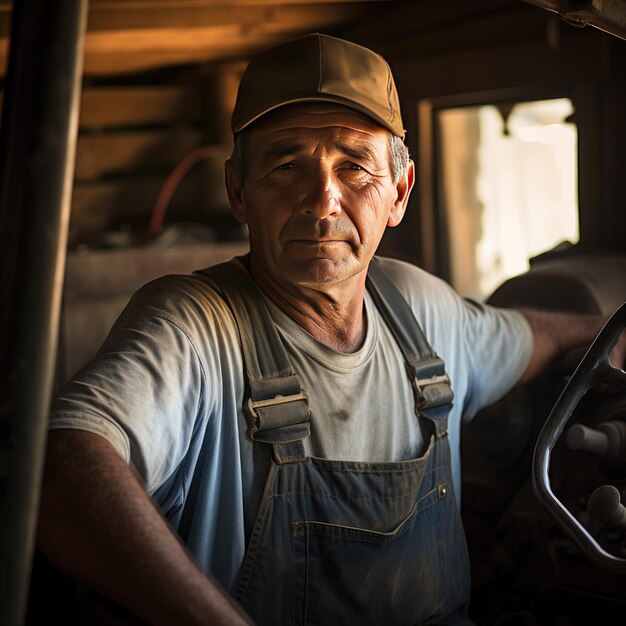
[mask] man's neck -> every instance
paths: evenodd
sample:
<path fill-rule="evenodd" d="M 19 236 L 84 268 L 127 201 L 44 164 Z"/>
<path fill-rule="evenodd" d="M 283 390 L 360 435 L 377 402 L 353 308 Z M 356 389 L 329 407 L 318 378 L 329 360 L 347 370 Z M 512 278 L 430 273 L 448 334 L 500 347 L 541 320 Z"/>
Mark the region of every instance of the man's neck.
<path fill-rule="evenodd" d="M 364 310 L 365 274 L 355 276 L 339 284 L 325 285 L 322 289 L 294 286 L 286 286 L 269 278 L 267 274 L 252 262 L 249 267 L 252 277 L 270 300 L 281 310 L 321 343 L 339 352 L 352 353 L 359 349 L 365 340 L 366 330 L 366 321 Z"/>

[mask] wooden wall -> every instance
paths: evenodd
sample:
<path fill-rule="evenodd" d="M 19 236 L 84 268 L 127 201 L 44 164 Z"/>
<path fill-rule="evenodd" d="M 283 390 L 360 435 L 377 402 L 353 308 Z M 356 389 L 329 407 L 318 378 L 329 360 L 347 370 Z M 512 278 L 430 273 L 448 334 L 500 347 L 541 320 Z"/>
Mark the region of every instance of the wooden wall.
<path fill-rule="evenodd" d="M 187 158 L 189 166 L 180 172 L 178 183 L 161 221 L 165 228 L 178 223 L 205 225 L 204 234 L 214 228 L 216 239 L 238 238 L 242 234 L 235 232 L 223 186 L 223 163 L 230 153 L 229 137 L 222 130 L 228 127 L 227 115 L 215 104 L 218 99 L 226 110 L 234 89 L 225 89 L 229 83 L 220 73 L 204 74 L 192 71 L 181 77 L 143 76 L 116 81 L 86 81 L 81 104 L 70 232 L 70 249 L 109 246 L 119 243 L 144 241 L 159 197 L 167 181 Z M 211 155 L 194 158 L 195 151 L 208 148 Z M 215 86 L 217 82 L 225 88 L 216 99 Z M 230 73 L 238 79 L 237 71 L 230 69 Z"/>
<path fill-rule="evenodd" d="M 197 67 L 105 79 L 86 78 L 81 102 L 69 242 L 55 384 L 57 388 L 93 357 L 111 326 L 134 292 L 145 283 L 165 274 L 187 273 L 247 252 L 246 234 L 231 216 L 223 184 L 223 164 L 231 150 L 229 116 L 241 71 L 241 64 L 229 64 L 209 72 Z M 157 237 L 149 229 L 159 198 L 178 171 L 179 185 L 169 185 L 173 193 L 161 220 L 161 229 Z M 204 151 L 202 158 L 193 159 L 200 149 Z M 178 170 L 187 160 L 189 169 Z"/>

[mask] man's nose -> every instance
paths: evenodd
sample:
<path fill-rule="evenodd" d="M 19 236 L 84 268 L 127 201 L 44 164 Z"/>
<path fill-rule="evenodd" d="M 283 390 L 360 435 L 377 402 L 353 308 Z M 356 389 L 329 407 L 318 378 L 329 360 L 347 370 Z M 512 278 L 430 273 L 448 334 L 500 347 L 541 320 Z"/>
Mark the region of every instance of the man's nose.
<path fill-rule="evenodd" d="M 309 177 L 305 185 L 305 190 L 300 204 L 299 209 L 302 214 L 313 216 L 317 219 L 324 219 L 337 216 L 341 213 L 340 193 L 336 182 L 330 173 L 318 173 Z"/>

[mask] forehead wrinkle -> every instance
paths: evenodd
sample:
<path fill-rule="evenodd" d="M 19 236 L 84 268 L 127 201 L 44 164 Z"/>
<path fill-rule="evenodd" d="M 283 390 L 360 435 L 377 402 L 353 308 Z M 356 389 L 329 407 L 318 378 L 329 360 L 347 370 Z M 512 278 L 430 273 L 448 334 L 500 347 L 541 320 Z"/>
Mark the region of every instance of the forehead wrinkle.
<path fill-rule="evenodd" d="M 281 159 L 285 157 L 300 153 L 305 150 L 305 145 L 303 142 L 296 140 L 283 140 L 272 143 L 264 152 L 263 161 L 265 162 L 277 160 Z"/>
<path fill-rule="evenodd" d="M 295 138 L 287 138 L 271 142 L 264 152 L 264 160 L 272 161 L 311 150 L 315 150 L 318 145 L 328 143 L 318 137 L 313 141 L 299 140 Z M 371 146 L 367 140 L 353 139 L 346 140 L 335 138 L 330 142 L 332 145 L 326 148 L 331 150 L 335 149 L 344 154 L 354 158 L 370 160 L 376 160 L 377 156 L 376 150 Z"/>
<path fill-rule="evenodd" d="M 349 145 L 338 142 L 337 145 L 338 150 L 350 157 L 364 160 L 375 161 L 377 156 L 375 151 L 370 148 L 365 142 Z"/>
<path fill-rule="evenodd" d="M 293 124 L 278 124 L 278 127 L 268 128 L 265 138 L 261 129 L 261 135 L 257 137 L 257 129 L 253 129 L 254 141 L 260 149 L 260 166 L 269 167 L 285 158 L 309 153 L 313 154 L 320 148 L 329 155 L 335 151 L 354 159 L 358 159 L 371 163 L 376 163 L 382 158 L 388 157 L 388 143 L 371 129 L 356 126 L 349 121 L 343 122 L 333 119 L 331 123 L 318 126 L 317 124 L 309 125 L 306 119 L 299 119 L 306 116 L 297 116 L 300 118 Z M 381 140 L 385 145 L 384 155 L 378 151 L 378 144 Z"/>

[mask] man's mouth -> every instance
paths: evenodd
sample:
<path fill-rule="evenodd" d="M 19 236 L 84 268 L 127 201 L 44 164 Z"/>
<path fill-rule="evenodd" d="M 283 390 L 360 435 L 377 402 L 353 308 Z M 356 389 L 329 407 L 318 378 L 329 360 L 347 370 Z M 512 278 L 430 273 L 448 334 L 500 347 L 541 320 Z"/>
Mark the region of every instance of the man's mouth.
<path fill-rule="evenodd" d="M 333 222 L 329 222 L 321 220 L 317 221 L 302 219 L 288 224 L 282 234 L 282 239 L 287 246 L 291 244 L 306 247 L 316 248 L 332 247 L 342 245 L 346 245 L 353 247 L 356 240 L 355 234 L 349 224 Z"/>
<path fill-rule="evenodd" d="M 295 243 L 315 245 L 344 243 L 348 242 L 344 239 L 313 239 L 299 238 L 297 239 L 293 239 L 288 243 Z"/>

